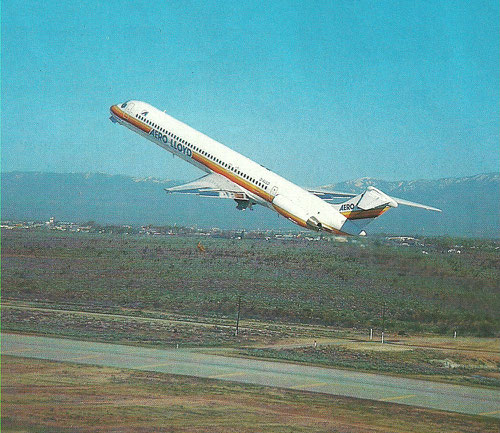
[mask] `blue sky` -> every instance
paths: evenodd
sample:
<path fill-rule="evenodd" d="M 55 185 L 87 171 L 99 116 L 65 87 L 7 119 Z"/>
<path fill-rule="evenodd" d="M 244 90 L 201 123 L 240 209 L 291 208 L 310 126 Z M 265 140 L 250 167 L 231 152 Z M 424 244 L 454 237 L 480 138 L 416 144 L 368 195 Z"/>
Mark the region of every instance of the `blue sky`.
<path fill-rule="evenodd" d="M 317 185 L 366 176 L 389 180 L 431 178 L 468 175 L 499 170 L 499 1 L 419 1 L 245 2 L 144 2 L 138 1 L 72 2 L 21 1 L 2 1 L 2 171 L 23 170 L 70 172 L 100 172 L 188 180 L 202 173 L 124 128 L 108 121 L 110 105 L 129 99 L 144 100 L 301 185 Z"/>

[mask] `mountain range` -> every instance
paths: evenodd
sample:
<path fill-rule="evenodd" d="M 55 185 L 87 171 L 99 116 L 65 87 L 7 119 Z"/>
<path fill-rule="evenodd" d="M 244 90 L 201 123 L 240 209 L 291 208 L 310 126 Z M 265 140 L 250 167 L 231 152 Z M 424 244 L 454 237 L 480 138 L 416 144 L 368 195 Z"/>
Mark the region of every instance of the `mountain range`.
<path fill-rule="evenodd" d="M 225 229 L 270 229 L 293 230 L 298 228 L 275 213 L 256 205 L 253 211 L 237 211 L 232 200 L 211 199 L 184 195 L 166 194 L 163 189 L 181 183 L 180 181 L 91 173 L 4 172 L 1 176 L 1 220 L 25 220 L 46 221 L 52 216 L 61 221 L 82 222 L 92 220 L 102 224 L 163 225 L 177 225 L 205 227 L 217 227 Z M 391 209 L 368 226 L 368 233 L 383 233 L 403 235 L 440 235 L 478 237 L 499 237 L 499 209 L 500 181 L 498 172 L 465 177 L 433 180 L 387 181 L 370 178 L 362 178 L 324 186 L 338 191 L 361 192 L 371 184 L 387 194 L 441 208 L 443 212 L 439 213 L 401 206 L 397 209 Z"/>

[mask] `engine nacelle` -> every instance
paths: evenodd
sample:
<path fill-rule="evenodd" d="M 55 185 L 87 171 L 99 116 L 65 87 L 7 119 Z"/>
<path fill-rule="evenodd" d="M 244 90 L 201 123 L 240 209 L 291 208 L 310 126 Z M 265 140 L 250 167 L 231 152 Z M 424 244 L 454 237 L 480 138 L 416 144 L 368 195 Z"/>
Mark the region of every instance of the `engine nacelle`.
<path fill-rule="evenodd" d="M 313 217 L 309 217 L 306 222 L 307 227 L 313 230 L 319 231 L 320 230 L 324 227 L 323 226 L 318 220 L 316 217 L 312 216 Z"/>
<path fill-rule="evenodd" d="M 302 206 L 285 196 L 280 194 L 275 196 L 272 202 L 272 204 L 276 211 L 290 220 L 302 226 L 307 227 L 306 223 L 309 218 L 308 212 L 304 210 Z"/>
<path fill-rule="evenodd" d="M 323 201 L 320 206 L 313 208 L 314 213 L 306 211 L 301 205 L 284 195 L 277 195 L 273 200 L 272 204 L 276 211 L 295 223 L 305 228 L 317 231 L 325 231 L 331 233 L 357 235 L 363 235 L 364 233 L 361 228 L 344 216 L 332 206 Z"/>

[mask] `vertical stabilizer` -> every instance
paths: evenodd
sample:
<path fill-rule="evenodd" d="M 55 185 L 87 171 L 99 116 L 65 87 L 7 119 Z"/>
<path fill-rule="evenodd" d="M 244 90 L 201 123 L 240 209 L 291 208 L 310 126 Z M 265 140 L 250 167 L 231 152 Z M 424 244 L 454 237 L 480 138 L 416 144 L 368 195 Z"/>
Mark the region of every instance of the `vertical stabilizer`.
<path fill-rule="evenodd" d="M 381 215 L 392 207 L 397 207 L 398 203 L 394 199 L 372 186 L 369 186 L 364 192 L 340 204 L 331 204 L 336 209 L 349 220 L 355 220 L 357 226 L 363 227 L 370 223 L 375 218 Z"/>

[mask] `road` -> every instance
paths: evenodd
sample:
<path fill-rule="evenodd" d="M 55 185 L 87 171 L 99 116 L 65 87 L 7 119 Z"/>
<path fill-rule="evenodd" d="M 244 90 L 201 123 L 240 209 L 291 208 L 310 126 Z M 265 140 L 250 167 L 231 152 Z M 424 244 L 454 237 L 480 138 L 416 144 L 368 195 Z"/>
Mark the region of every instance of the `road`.
<path fill-rule="evenodd" d="M 84 364 L 88 364 L 192 376 L 271 386 L 398 403 L 470 414 L 476 414 L 500 418 L 500 391 L 494 390 L 447 384 L 343 370 L 250 359 L 243 359 L 204 353 L 199 349 L 170 349 L 164 350 L 91 342 L 2 333 L 1 338 L 1 355 L 8 355 Z"/>

